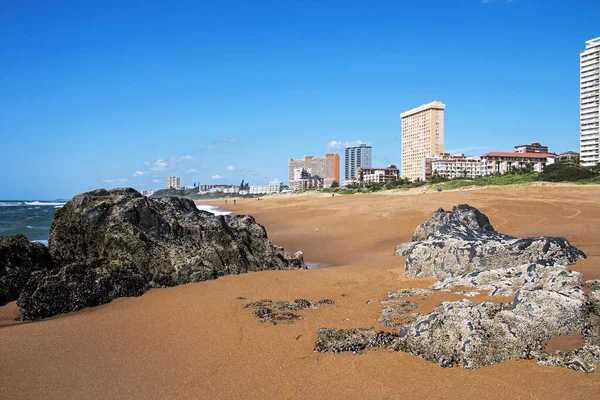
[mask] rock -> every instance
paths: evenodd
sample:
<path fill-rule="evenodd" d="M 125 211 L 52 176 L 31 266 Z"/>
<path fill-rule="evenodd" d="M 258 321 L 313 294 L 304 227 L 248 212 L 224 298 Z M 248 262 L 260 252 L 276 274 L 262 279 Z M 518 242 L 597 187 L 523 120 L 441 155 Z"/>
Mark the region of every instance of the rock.
<path fill-rule="evenodd" d="M 583 331 L 586 322 L 587 300 L 582 290 L 573 287 L 560 292 L 542 289 L 530 290 L 520 290 L 515 294 L 513 303 L 486 303 L 478 304 L 465 300 L 441 303 L 432 313 L 416 316 L 410 324 L 401 328 L 398 338 L 390 345 L 390 349 L 408 352 L 438 364 L 444 367 L 459 365 L 467 369 L 474 369 L 516 358 L 533 358 L 533 352 L 542 350 L 542 343 L 554 335 L 564 335 Z"/>
<path fill-rule="evenodd" d="M 264 322 L 268 321 L 274 324 L 278 322 L 294 322 L 303 319 L 302 316 L 289 312 L 308 309 L 310 308 L 315 309 L 327 304 L 334 304 L 334 301 L 330 299 L 319 300 L 316 304 L 304 299 L 297 299 L 290 301 L 280 301 L 274 302 L 268 299 L 264 299 L 258 301 L 249 303 L 243 306 L 246 308 L 253 308 L 257 309 L 255 315 L 259 321 Z"/>
<path fill-rule="evenodd" d="M 542 365 L 554 365 L 592 373 L 600 360 L 600 285 L 595 280 L 585 283 L 592 290 L 588 296 L 583 292 L 583 276 L 565 267 L 586 256 L 563 238 L 541 237 L 520 239 L 496 232 L 485 215 L 468 205 L 458 205 L 449 212 L 440 209 L 434 213 L 431 219 L 417 228 L 412 242 L 399 245 L 396 249 L 396 255 L 409 255 L 405 265 L 407 277 L 434 277 L 441 280 L 427 289 L 410 288 L 389 292 L 379 322 L 396 329 L 394 315 L 415 311 L 417 304 L 403 299 L 408 297 L 427 296 L 436 291 L 450 291 L 467 296 L 475 296 L 485 289 L 492 295 L 514 296 L 512 303 L 488 302 L 479 304 L 465 300 L 443 303 L 428 314 L 412 314 L 402 319 L 402 326 L 398 332 L 379 337 L 374 330 L 355 329 L 343 330 L 337 329 L 319 330 L 315 351 L 359 351 L 367 347 L 386 345 L 390 350 L 407 352 L 446 367 L 459 366 L 468 369 L 474 369 L 518 358 L 535 359 Z M 549 354 L 544 351 L 545 342 L 552 337 L 582 333 L 584 340 L 583 347 L 574 351 Z M 477 290 L 462 290 L 470 287 Z"/>
<path fill-rule="evenodd" d="M 395 322 L 395 317 L 398 315 L 406 314 L 416 310 L 418 308 L 418 304 L 414 302 L 406 300 L 402 300 L 393 304 L 389 304 L 384 307 L 381 312 L 381 316 L 377 322 L 388 327 L 392 328 L 398 326 Z"/>
<path fill-rule="evenodd" d="M 536 357 L 538 364 L 544 366 L 562 367 L 588 373 L 592 373 L 595 371 L 595 367 L 600 363 L 600 347 L 585 344 L 582 348 L 569 352 L 560 352 L 557 354 L 552 354 L 542 353 Z"/>
<path fill-rule="evenodd" d="M 428 289 L 416 288 L 405 288 L 407 289 L 402 289 L 390 292 L 387 293 L 388 300 L 394 300 L 399 298 L 408 297 L 417 297 L 427 296 L 431 294 L 432 290 Z"/>
<path fill-rule="evenodd" d="M 146 198 L 133 189 L 103 189 L 77 195 L 56 212 L 50 233 L 48 249 L 55 264 L 62 267 L 47 274 L 39 274 L 21 295 L 19 302 L 23 318 L 31 318 L 35 315 L 49 316 L 84 307 L 106 303 L 116 297 L 138 295 L 149 288 L 171 286 L 217 278 L 224 275 L 266 270 L 284 270 L 292 267 L 305 268 L 302 253 L 289 257 L 281 247 L 272 245 L 267 236 L 266 230 L 249 216 L 216 216 L 197 209 L 193 201 L 176 197 Z M 102 281 L 116 279 L 134 282 L 130 292 L 126 284 L 118 290 L 100 287 L 93 282 L 96 277 Z M 56 300 L 49 296 L 35 294 L 51 292 L 57 287 L 69 291 Z M 75 301 L 69 307 L 59 302 L 68 300 Z"/>
<path fill-rule="evenodd" d="M 352 352 L 358 352 L 363 350 L 368 347 L 378 347 L 388 345 L 397 335 L 393 333 L 381 331 L 378 332 L 373 329 L 348 329 L 322 328 L 317 331 L 317 338 L 314 349 L 315 352 L 328 352 L 339 353 L 351 351 Z"/>
<path fill-rule="evenodd" d="M 53 268 L 53 264 L 47 248 L 43 245 L 39 243 L 32 243 L 23 235 L 16 235 L 10 237 L 0 236 L 0 306 L 16 300 L 33 272 L 48 270 Z"/>
<path fill-rule="evenodd" d="M 461 204 L 453 207 L 451 211 L 445 211 L 441 208 L 434 212 L 430 220 L 418 226 L 412 238 L 413 242 L 426 240 L 426 239 L 439 233 L 440 229 L 450 221 L 455 220 L 459 221 L 471 230 L 482 230 L 495 231 L 487 216 L 475 208 L 466 204 Z"/>
<path fill-rule="evenodd" d="M 541 289 L 557 291 L 575 288 L 580 288 L 583 284 L 583 275 L 559 265 L 546 265 L 538 263 L 533 263 L 516 267 L 478 271 L 450 278 L 445 279 L 432 285 L 430 289 L 436 291 L 450 290 L 454 288 L 475 288 L 489 291 L 490 296 L 500 295 L 505 296 L 512 296 L 518 289 L 532 290 Z"/>
<path fill-rule="evenodd" d="M 417 228 L 414 237 L 421 240 L 399 245 L 396 249 L 396 256 L 408 256 L 405 267 L 407 277 L 416 278 L 434 277 L 440 280 L 477 271 L 498 269 L 537 262 L 549 264 L 571 265 L 581 258 L 585 258 L 585 254 L 570 244 L 566 239 L 558 237 L 537 237 L 521 239 L 499 233 L 494 230 L 487 217 L 474 208 L 467 205 L 460 205 L 453 208 L 451 212 L 446 212 L 441 209 L 435 212 L 431 219 Z"/>
<path fill-rule="evenodd" d="M 23 289 L 17 301 L 22 320 L 37 320 L 82 309 L 107 303 L 116 298 L 139 296 L 146 292 L 149 288 L 148 279 L 137 267 L 131 265 L 107 266 L 100 266 L 92 268 L 88 265 L 74 263 L 52 271 L 41 271 L 34 273 Z"/>

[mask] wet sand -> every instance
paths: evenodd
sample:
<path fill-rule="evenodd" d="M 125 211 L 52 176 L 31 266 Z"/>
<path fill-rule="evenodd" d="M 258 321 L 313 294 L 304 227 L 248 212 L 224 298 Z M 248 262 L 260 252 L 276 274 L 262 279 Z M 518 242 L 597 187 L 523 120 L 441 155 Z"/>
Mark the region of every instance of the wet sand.
<path fill-rule="evenodd" d="M 434 209 L 467 202 L 487 214 L 498 231 L 519 236 L 550 235 L 564 236 L 589 256 L 571 268 L 584 273 L 586 279 L 600 279 L 600 187 L 584 186 L 580 187 L 510 187 L 422 194 L 378 194 L 343 196 L 279 197 L 238 201 L 235 206 L 222 201 L 206 202 L 240 214 L 251 214 L 267 228 L 271 240 L 291 253 L 302 249 L 308 261 L 325 264 L 327 268 L 293 271 L 271 271 L 224 277 L 217 280 L 151 291 L 140 297 L 120 299 L 106 305 L 38 322 L 22 323 L 14 320 L 18 312 L 14 303 L 0 308 L 0 399 L 156 398 L 225 399 L 413 398 L 597 398 L 600 387 L 600 373 L 588 374 L 562 369 L 537 366 L 533 361 L 517 360 L 473 371 L 456 368 L 446 369 L 408 354 L 376 349 L 361 354 L 320 354 L 312 352 L 317 330 L 322 327 L 358 327 L 384 329 L 376 323 L 381 309 L 379 301 L 366 305 L 367 299 L 382 300 L 388 291 L 409 287 L 428 287 L 431 279 L 406 280 L 403 268 L 404 258 L 393 256 L 395 244 L 409 240 L 416 226 L 429 218 Z M 260 323 L 243 304 L 266 298 L 279 301 L 303 298 L 314 301 L 331 297 L 336 304 L 299 312 L 305 319 L 292 325 Z M 418 299 L 418 312 L 428 312 L 442 301 L 461 299 L 460 295 L 440 294 Z M 552 349 L 571 348 L 578 338 L 552 339 Z M 499 300 L 481 295 L 468 299 L 474 301 Z"/>

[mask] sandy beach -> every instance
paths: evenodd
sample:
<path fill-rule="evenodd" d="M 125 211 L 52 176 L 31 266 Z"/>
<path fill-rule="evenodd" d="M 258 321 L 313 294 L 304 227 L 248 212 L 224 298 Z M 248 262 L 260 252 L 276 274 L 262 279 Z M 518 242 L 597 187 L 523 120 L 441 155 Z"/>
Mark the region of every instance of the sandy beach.
<path fill-rule="evenodd" d="M 497 231 L 517 236 L 563 236 L 589 256 L 570 268 L 583 273 L 586 280 L 600 278 L 600 186 L 525 186 L 402 195 L 395 193 L 362 194 L 343 196 L 281 196 L 237 201 L 235 205 L 224 200 L 204 202 L 238 214 L 249 214 L 266 227 L 271 241 L 292 253 L 302 250 L 307 261 L 327 266 L 309 270 L 256 272 L 149 292 L 140 297 L 119 299 L 109 304 L 38 322 L 19 323 L 15 303 L 0 308 L 0 399 L 92 399 L 119 398 L 160 399 L 171 398 L 194 399 L 344 399 L 457 398 L 498 399 L 597 398 L 600 387 L 600 373 L 588 374 L 565 369 L 538 366 L 534 361 L 517 360 L 473 371 L 457 368 L 445 369 L 412 355 L 379 349 L 359 355 L 313 353 L 316 331 L 321 327 L 385 329 L 376 322 L 382 307 L 378 301 L 366 305 L 368 299 L 382 300 L 388 291 L 409 287 L 428 287 L 434 280 L 405 278 L 403 257 L 394 257 L 394 246 L 410 239 L 417 225 L 427 220 L 434 210 L 466 202 L 487 214 Z M 311 301 L 330 298 L 336 304 L 299 312 L 305 318 L 294 325 L 259 323 L 245 303 L 262 299 L 289 300 L 302 297 Z M 418 300 L 418 312 L 429 312 L 442 301 L 462 299 L 460 295 L 441 293 Z M 552 348 L 570 349 L 578 338 L 560 338 L 552 342 Z M 469 299 L 473 301 L 499 301 L 483 294 Z"/>

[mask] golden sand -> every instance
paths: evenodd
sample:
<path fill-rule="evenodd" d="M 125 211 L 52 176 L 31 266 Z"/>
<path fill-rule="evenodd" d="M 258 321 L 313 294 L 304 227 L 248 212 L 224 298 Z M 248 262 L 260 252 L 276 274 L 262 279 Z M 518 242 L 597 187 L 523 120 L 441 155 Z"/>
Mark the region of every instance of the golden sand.
<path fill-rule="evenodd" d="M 488 188 L 479 190 L 404 195 L 384 194 L 342 196 L 266 197 L 262 201 L 242 200 L 235 205 L 223 200 L 210 203 L 240 214 L 251 214 L 267 228 L 271 240 L 291 253 L 302 249 L 307 260 L 329 265 L 322 269 L 252 273 L 166 289 L 153 290 L 140 297 L 120 299 L 106 305 L 38 322 L 22 323 L 14 320 L 18 312 L 14 303 L 0 308 L 0 399 L 176 398 L 195 399 L 329 399 L 510 398 L 544 399 L 555 398 L 599 398 L 600 375 L 539 366 L 533 361 L 517 360 L 473 371 L 457 368 L 445 369 L 411 355 L 379 349 L 366 351 L 363 355 L 313 353 L 316 331 L 322 327 L 384 328 L 376 323 L 381 307 L 379 301 L 366 305 L 367 299 L 382 300 L 388 291 L 406 287 L 427 287 L 434 281 L 429 279 L 406 280 L 403 268 L 404 258 L 393 256 L 395 244 L 409 240 L 415 228 L 439 207 L 448 208 L 459 203 L 469 203 L 488 215 L 497 231 L 518 236 L 551 235 L 564 236 L 589 256 L 572 267 L 590 279 L 600 279 L 600 187 L 537 187 Z M 259 323 L 243 303 L 262 299 L 283 300 L 302 298 L 314 301 L 331 297 L 336 304 L 299 312 L 305 319 L 292 325 Z M 428 312 L 442 301 L 461 299 L 460 295 L 440 294 L 420 299 L 417 312 Z M 552 339 L 551 348 L 570 348 L 582 338 Z M 482 295 L 468 299 L 475 301 L 498 300 Z"/>

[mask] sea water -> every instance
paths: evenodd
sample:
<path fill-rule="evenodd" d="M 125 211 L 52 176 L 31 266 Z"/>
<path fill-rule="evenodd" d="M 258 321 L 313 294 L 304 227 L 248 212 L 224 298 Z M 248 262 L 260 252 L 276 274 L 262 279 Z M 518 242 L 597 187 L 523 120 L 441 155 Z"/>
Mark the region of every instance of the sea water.
<path fill-rule="evenodd" d="M 56 210 L 64 205 L 65 201 L 0 201 L 0 236 L 10 236 L 18 234 L 23 234 L 31 241 L 41 242 L 47 244 L 50 229 Z"/>

